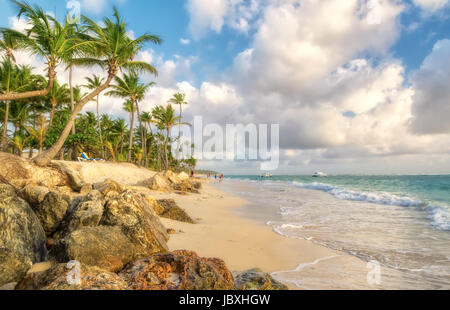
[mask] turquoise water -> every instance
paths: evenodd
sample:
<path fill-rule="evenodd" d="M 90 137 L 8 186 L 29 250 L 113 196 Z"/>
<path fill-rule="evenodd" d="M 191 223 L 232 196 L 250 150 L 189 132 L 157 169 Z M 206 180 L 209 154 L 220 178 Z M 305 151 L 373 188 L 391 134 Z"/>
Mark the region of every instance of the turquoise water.
<path fill-rule="evenodd" d="M 235 194 L 241 195 L 252 203 L 254 212 L 258 215 L 258 207 L 264 215 L 267 210 L 272 210 L 271 216 L 264 218 L 266 224 L 277 233 L 286 237 L 305 239 L 329 248 L 347 253 L 369 262 L 375 260 L 386 268 L 382 288 L 391 289 L 450 289 L 450 175 L 440 176 L 332 176 L 320 178 L 313 178 L 309 176 L 275 176 L 269 179 L 262 179 L 257 176 L 227 176 L 223 186 L 229 186 Z"/>
<path fill-rule="evenodd" d="M 437 229 L 446 230 L 450 230 L 450 175 L 419 175 L 397 176 L 330 176 L 322 178 L 313 178 L 310 176 L 274 176 L 269 179 L 262 179 L 258 176 L 242 175 L 244 176 L 229 176 L 226 178 L 235 179 L 241 179 L 266 182 L 282 182 L 290 185 L 308 189 L 324 191 L 340 199 L 360 201 L 389 205 L 410 207 L 429 208 L 431 224 Z"/>

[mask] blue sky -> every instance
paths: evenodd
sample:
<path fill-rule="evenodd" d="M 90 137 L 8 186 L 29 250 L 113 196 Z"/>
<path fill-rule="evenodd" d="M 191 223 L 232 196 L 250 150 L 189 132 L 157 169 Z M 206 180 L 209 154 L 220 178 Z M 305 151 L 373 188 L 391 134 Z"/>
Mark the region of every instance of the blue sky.
<path fill-rule="evenodd" d="M 340 173 L 353 173 L 355 169 L 369 173 L 397 172 L 450 173 L 450 93 L 447 89 L 450 81 L 450 0 L 347 0 L 190 0 L 147 1 L 135 0 L 80 0 L 83 14 L 99 21 L 104 15 L 109 17 L 115 4 L 136 35 L 146 32 L 160 35 L 165 42 L 160 46 L 148 46 L 141 57 L 153 62 L 160 72 L 157 84 L 145 103 L 147 108 L 166 102 L 171 92 L 185 92 L 190 103 L 186 110 L 186 119 L 200 114 L 209 122 L 280 123 L 281 172 L 308 173 L 317 169 Z M 221 162 L 219 166 L 232 173 L 250 173 L 256 171 L 257 163 Z M 66 1 L 61 0 L 31 1 L 62 17 L 65 13 Z M 16 15 L 9 0 L 0 0 L 0 26 L 10 27 L 9 18 Z M 120 103 L 104 97 L 105 103 L 102 112 L 125 117 Z M 370 14 L 380 15 L 380 23 L 368 24 Z M 205 168 L 216 168 L 217 162 L 203 162 Z M 80 80 L 86 72 L 79 72 Z"/>

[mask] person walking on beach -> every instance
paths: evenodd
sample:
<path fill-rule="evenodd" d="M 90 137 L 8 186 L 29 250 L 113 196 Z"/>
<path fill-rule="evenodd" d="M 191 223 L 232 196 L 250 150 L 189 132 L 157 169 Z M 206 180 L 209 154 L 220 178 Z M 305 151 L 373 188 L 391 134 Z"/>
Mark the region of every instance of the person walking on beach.
<path fill-rule="evenodd" d="M 220 182 L 222 182 L 224 177 L 224 175 L 222 174 L 220 174 Z"/>

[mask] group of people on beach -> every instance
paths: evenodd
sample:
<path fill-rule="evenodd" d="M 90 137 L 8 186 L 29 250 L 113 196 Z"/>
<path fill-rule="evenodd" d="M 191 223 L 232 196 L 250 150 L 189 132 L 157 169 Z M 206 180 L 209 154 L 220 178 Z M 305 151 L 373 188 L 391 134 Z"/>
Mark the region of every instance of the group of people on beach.
<path fill-rule="evenodd" d="M 219 182 L 222 182 L 224 178 L 224 176 L 221 172 L 221 174 L 214 174 L 214 176 L 215 180 L 219 179 Z M 211 179 L 211 175 L 209 172 L 207 175 L 208 180 L 210 177 Z"/>

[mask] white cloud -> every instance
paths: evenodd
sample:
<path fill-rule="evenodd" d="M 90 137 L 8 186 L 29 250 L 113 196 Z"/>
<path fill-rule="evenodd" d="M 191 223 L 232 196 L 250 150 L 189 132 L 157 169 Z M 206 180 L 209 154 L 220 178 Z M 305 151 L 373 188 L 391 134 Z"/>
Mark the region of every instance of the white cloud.
<path fill-rule="evenodd" d="M 187 39 L 181 38 L 180 41 L 181 44 L 185 45 L 189 45 L 191 43 L 189 39 Z"/>
<path fill-rule="evenodd" d="M 450 2 L 449 0 L 413 0 L 414 4 L 420 7 L 424 10 L 432 13 L 437 11 L 447 6 Z"/>
<path fill-rule="evenodd" d="M 414 119 L 412 123 L 412 128 L 415 132 L 429 134 L 450 134 L 450 71 L 450 40 L 446 39 L 437 42 L 434 47 L 432 52 L 425 60 L 419 71 L 414 75 L 412 79 L 415 91 L 413 109 L 414 115 Z"/>
<path fill-rule="evenodd" d="M 197 40 L 205 36 L 210 31 L 220 33 L 225 25 L 242 33 L 247 33 L 250 29 L 250 23 L 253 21 L 260 11 L 261 7 L 261 3 L 266 1 L 250 0 L 188 0 L 186 7 L 190 16 L 189 30 L 193 38 Z"/>

